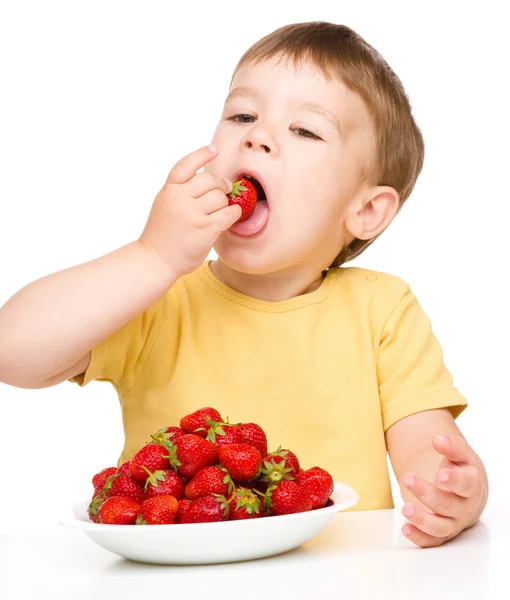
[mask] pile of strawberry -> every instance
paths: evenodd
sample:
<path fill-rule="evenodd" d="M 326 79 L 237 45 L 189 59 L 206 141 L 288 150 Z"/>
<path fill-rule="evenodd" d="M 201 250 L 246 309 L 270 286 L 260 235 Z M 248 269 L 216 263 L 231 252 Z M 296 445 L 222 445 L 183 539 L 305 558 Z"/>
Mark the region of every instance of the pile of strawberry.
<path fill-rule="evenodd" d="M 94 493 L 88 509 L 89 518 L 96 523 L 121 525 L 192 523 L 247 519 L 308 511 L 332 504 L 333 480 L 328 471 L 316 466 L 304 471 L 300 466 L 298 458 L 289 450 L 278 449 L 268 454 L 267 439 L 261 427 L 255 423 L 233 424 L 223 420 L 219 412 L 213 408 L 207 407 L 198 410 L 180 420 L 180 427 L 166 427 L 151 436 L 152 440 L 119 467 L 107 467 L 92 477 Z"/>

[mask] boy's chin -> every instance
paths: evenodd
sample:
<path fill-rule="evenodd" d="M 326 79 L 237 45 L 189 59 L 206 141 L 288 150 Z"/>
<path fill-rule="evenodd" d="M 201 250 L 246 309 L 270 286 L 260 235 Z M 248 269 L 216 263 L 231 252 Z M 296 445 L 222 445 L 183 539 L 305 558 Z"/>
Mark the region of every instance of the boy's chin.
<path fill-rule="evenodd" d="M 238 272 L 250 275 L 258 275 L 265 274 L 276 271 L 282 268 L 277 259 L 267 250 L 235 247 L 227 241 L 220 239 L 214 247 L 220 261 L 228 267 Z"/>

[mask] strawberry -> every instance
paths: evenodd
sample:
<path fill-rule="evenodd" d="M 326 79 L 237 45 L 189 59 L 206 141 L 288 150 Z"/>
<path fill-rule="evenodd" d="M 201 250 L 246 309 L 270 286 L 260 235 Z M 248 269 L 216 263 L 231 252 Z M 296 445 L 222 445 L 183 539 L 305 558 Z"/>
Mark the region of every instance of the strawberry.
<path fill-rule="evenodd" d="M 120 474 L 131 475 L 130 466 L 131 461 L 126 461 L 120 465 L 115 473 Z"/>
<path fill-rule="evenodd" d="M 233 479 L 240 482 L 245 482 L 256 476 L 259 470 L 261 459 L 261 454 L 255 447 L 242 443 L 223 445 L 218 448 L 218 456 L 221 463 L 227 470 Z"/>
<path fill-rule="evenodd" d="M 282 480 L 268 488 L 266 495 L 265 505 L 270 510 L 273 515 L 282 515 L 310 511 L 312 507 L 312 501 L 308 493 L 294 481 Z"/>
<path fill-rule="evenodd" d="M 205 423 L 209 426 L 206 433 L 206 439 L 210 441 L 219 447 L 220 445 L 234 443 L 244 443 L 244 436 L 239 427 L 242 423 L 232 424 L 230 423 L 228 417 L 227 417 L 225 422 L 221 421 L 216 421 L 212 419 L 207 419 Z M 199 434 L 200 430 L 196 430 Z"/>
<path fill-rule="evenodd" d="M 101 507 L 104 502 L 108 497 L 110 493 L 113 482 L 121 476 L 121 473 L 118 472 L 108 478 L 102 487 L 98 486 L 95 488 L 93 496 L 88 508 L 88 512 L 90 519 L 94 522 L 99 522 L 99 511 Z M 116 469 L 117 472 L 119 469 Z"/>
<path fill-rule="evenodd" d="M 142 502 L 136 522 L 137 525 L 144 525 L 171 524 L 175 523 L 178 510 L 178 501 L 173 495 L 162 495 L 161 496 L 153 497 L 147 499 Z"/>
<path fill-rule="evenodd" d="M 142 484 L 134 478 L 133 478 L 131 474 L 128 475 L 120 473 L 110 479 L 105 486 L 108 498 L 118 496 L 134 499 L 136 502 L 141 503 L 144 498 L 144 490 Z"/>
<path fill-rule="evenodd" d="M 164 427 L 155 434 L 150 436 L 154 442 L 162 445 L 166 445 L 170 441 L 174 441 L 180 437 L 186 434 L 181 428 L 177 427 Z"/>
<path fill-rule="evenodd" d="M 228 195 L 229 205 L 238 204 L 242 207 L 242 214 L 238 221 L 239 222 L 243 221 L 251 217 L 255 209 L 258 197 L 257 191 L 253 184 L 246 178 L 242 177 L 232 181 L 233 189 Z"/>
<path fill-rule="evenodd" d="M 263 477 L 260 479 L 265 482 L 275 483 L 284 479 L 287 480 L 291 480 L 296 477 L 300 470 L 299 462 L 295 454 L 288 450 L 282 450 L 280 446 L 275 452 L 267 454 L 262 461 L 263 466 L 262 471 Z"/>
<path fill-rule="evenodd" d="M 93 476 L 92 480 L 92 484 L 94 489 L 99 488 L 103 488 L 107 480 L 113 475 L 117 472 L 117 467 L 107 467 L 99 472 Z"/>
<path fill-rule="evenodd" d="M 99 511 L 102 505 L 107 498 L 106 494 L 100 490 L 99 492 L 95 492 L 91 501 L 88 508 L 88 514 L 91 521 L 97 523 L 99 522 Z M 99 488 L 96 488 L 97 491 Z"/>
<path fill-rule="evenodd" d="M 178 510 L 176 519 L 176 523 L 185 523 L 186 521 L 186 515 L 188 508 L 192 505 L 192 501 L 186 498 L 182 498 L 178 503 Z"/>
<path fill-rule="evenodd" d="M 145 493 L 145 499 L 152 497 L 163 495 L 170 495 L 179 500 L 184 497 L 184 485 L 180 476 L 171 469 L 169 470 L 158 470 L 148 476 L 144 489 Z"/>
<path fill-rule="evenodd" d="M 240 425 L 240 429 L 242 430 L 244 438 L 244 442 L 253 446 L 258 449 L 262 457 L 266 456 L 268 451 L 266 434 L 260 426 L 254 423 L 246 423 Z"/>
<path fill-rule="evenodd" d="M 131 475 L 140 482 L 145 483 L 149 474 L 157 470 L 167 470 L 170 468 L 168 447 L 156 443 L 149 443 L 144 446 L 135 454 L 131 460 L 130 469 Z"/>
<path fill-rule="evenodd" d="M 228 503 L 225 497 L 220 495 L 208 495 L 191 501 L 183 516 L 183 523 L 192 523 L 215 522 L 224 521 L 228 519 L 229 510 Z"/>
<path fill-rule="evenodd" d="M 112 524 L 125 525 L 134 524 L 137 518 L 140 507 L 140 504 L 131 498 L 121 497 L 111 497 L 104 501 L 99 511 L 99 522 L 103 524 Z"/>
<path fill-rule="evenodd" d="M 331 475 L 325 470 L 316 466 L 298 474 L 295 479 L 295 483 L 304 489 L 309 495 L 312 501 L 312 509 L 316 509 L 324 507 L 333 491 L 334 487 L 334 483 Z"/>
<path fill-rule="evenodd" d="M 207 439 L 214 443 L 218 447 L 225 444 L 240 443 L 244 443 L 244 436 L 242 431 L 239 426 L 235 426 L 219 423 L 211 426 L 207 433 Z M 214 423 L 212 420 L 210 423 Z"/>
<path fill-rule="evenodd" d="M 237 489 L 234 499 L 234 501 L 229 508 L 229 520 L 241 520 L 262 517 L 263 516 L 263 508 L 261 502 L 252 490 L 242 487 Z"/>
<path fill-rule="evenodd" d="M 180 421 L 180 428 L 187 433 L 193 433 L 201 437 L 205 438 L 210 425 L 206 421 L 211 420 L 217 422 L 221 422 L 223 421 L 220 414 L 216 409 L 209 407 L 204 407 L 184 417 Z"/>
<path fill-rule="evenodd" d="M 215 464 L 218 458 L 218 448 L 211 442 L 193 434 L 187 434 L 175 440 L 170 449 L 171 459 L 171 464 L 180 476 L 189 478 L 197 474 L 203 467 Z"/>
<path fill-rule="evenodd" d="M 226 495 L 232 492 L 234 485 L 227 471 L 217 466 L 207 466 L 200 470 L 190 481 L 186 486 L 185 491 L 185 497 L 191 500 L 216 493 L 222 495 Z"/>

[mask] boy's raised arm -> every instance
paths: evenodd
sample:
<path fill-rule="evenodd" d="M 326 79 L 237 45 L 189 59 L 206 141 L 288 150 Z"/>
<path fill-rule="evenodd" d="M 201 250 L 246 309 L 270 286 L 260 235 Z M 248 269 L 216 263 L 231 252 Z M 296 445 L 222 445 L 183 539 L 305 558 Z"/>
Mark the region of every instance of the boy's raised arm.
<path fill-rule="evenodd" d="M 100 258 L 43 277 L 22 288 L 0 309 L 0 381 L 19 387 L 43 387 L 45 381 L 85 359 L 92 348 L 158 300 L 174 282 L 176 277 L 148 250 L 139 241 L 128 244 Z"/>
<path fill-rule="evenodd" d="M 153 203 L 148 220 L 140 238 L 102 257 L 43 277 L 29 284 L 14 294 L 0 310 L 0 381 L 14 386 L 27 388 L 48 387 L 75 375 L 88 364 L 90 350 L 160 299 L 181 276 L 197 268 L 205 259 L 219 235 L 240 218 L 241 208 L 237 205 L 229 206 L 227 194 L 233 188 L 230 182 L 210 173 L 195 172 L 217 155 L 217 150 L 204 147 L 186 156 L 176 163 Z"/>

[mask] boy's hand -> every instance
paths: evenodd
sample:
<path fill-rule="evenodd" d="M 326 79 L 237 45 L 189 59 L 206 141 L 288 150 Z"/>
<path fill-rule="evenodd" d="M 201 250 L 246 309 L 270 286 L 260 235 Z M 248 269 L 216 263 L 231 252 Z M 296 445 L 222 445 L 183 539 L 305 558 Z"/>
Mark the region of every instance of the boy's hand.
<path fill-rule="evenodd" d="M 232 188 L 231 182 L 209 172 L 195 173 L 218 155 L 218 151 L 206 146 L 189 154 L 177 162 L 170 172 L 165 184 L 154 200 L 146 225 L 139 239 L 142 245 L 157 255 L 175 274 L 177 278 L 194 270 L 203 262 L 221 233 L 233 225 L 240 218 L 242 211 L 239 205 L 229 206 L 228 195 Z"/>
<path fill-rule="evenodd" d="M 406 523 L 402 528 L 402 533 L 411 541 L 421 547 L 438 546 L 451 539 L 476 522 L 480 516 L 487 494 L 482 473 L 483 466 L 478 456 L 462 436 L 453 435 L 446 437 L 433 437 L 433 448 L 444 456 L 440 464 L 433 485 L 417 475 L 410 472 L 403 477 L 404 486 L 431 511 L 426 511 L 414 504 L 408 503 L 403 506 L 402 513 L 412 524 Z"/>

